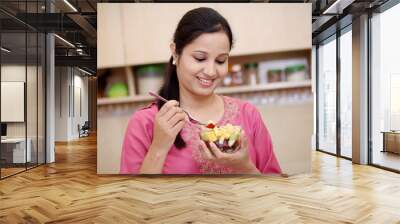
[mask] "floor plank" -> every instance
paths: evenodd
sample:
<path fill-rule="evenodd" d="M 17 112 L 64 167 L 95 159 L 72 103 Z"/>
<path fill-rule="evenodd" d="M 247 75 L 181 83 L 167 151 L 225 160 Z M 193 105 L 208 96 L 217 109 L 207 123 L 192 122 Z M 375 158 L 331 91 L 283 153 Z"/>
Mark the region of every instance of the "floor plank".
<path fill-rule="evenodd" d="M 56 163 L 42 166 L 0 181 L 0 223 L 400 223 L 400 175 L 368 166 L 355 165 L 348 161 L 318 152 L 313 153 L 313 173 L 288 177 L 254 176 L 219 176 L 215 177 L 197 176 L 157 176 L 137 177 L 117 175 L 96 175 L 96 137 L 89 137 L 66 144 L 58 143 L 56 147 Z"/>
<path fill-rule="evenodd" d="M 400 170 L 400 154 L 392 153 L 393 152 L 388 152 L 374 151 L 373 158 L 373 163 L 379 165 L 386 167 L 388 167 L 396 170 Z"/>

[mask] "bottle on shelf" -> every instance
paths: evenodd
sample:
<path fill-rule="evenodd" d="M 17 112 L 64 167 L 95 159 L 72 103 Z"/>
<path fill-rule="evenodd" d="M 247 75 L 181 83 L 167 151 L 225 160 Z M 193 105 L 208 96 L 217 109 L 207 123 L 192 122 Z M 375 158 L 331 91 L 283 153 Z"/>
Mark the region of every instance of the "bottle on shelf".
<path fill-rule="evenodd" d="M 146 65 L 138 66 L 136 69 L 135 75 L 137 86 L 137 90 L 138 90 L 137 94 L 142 95 L 146 95 L 150 91 L 158 91 L 161 86 L 162 86 L 163 82 L 163 75 L 165 71 L 165 67 L 164 64 L 154 64 L 150 65 Z"/>
<path fill-rule="evenodd" d="M 259 82 L 257 72 L 257 68 L 258 64 L 256 63 L 247 63 L 249 64 L 245 64 L 245 76 L 246 84 L 249 85 L 253 86 L 258 84 Z"/>
<path fill-rule="evenodd" d="M 129 92 L 127 83 L 126 78 L 122 72 L 123 70 L 119 68 L 115 69 L 106 76 L 105 77 L 105 87 L 104 91 L 105 97 L 112 98 L 125 97 L 129 95 Z"/>
<path fill-rule="evenodd" d="M 232 67 L 229 67 L 228 72 L 228 74 L 226 74 L 221 83 L 221 86 L 231 86 L 232 84 L 232 75 L 231 70 L 230 68 Z"/>
<path fill-rule="evenodd" d="M 267 83 L 270 83 L 279 82 L 283 81 L 282 76 L 282 70 L 278 68 L 273 68 L 275 69 L 271 69 L 267 71 Z"/>
<path fill-rule="evenodd" d="M 243 74 L 242 67 L 240 64 L 233 64 L 231 70 L 232 68 L 232 85 L 235 86 L 239 86 L 244 84 Z"/>

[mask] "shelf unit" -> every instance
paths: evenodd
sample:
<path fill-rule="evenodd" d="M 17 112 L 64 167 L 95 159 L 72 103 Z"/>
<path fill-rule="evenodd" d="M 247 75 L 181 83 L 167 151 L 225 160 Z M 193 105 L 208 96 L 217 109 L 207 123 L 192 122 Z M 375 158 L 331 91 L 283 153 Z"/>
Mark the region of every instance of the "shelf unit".
<path fill-rule="evenodd" d="M 306 88 L 311 87 L 312 83 L 311 80 L 304 80 L 306 81 L 290 82 L 281 82 L 266 84 L 252 86 L 248 85 L 244 86 L 226 87 L 220 87 L 216 89 L 216 94 L 224 94 L 228 95 L 231 94 L 246 93 L 250 93 L 264 91 L 269 91 L 289 89 L 300 88 Z M 146 95 L 135 95 L 137 96 L 132 96 L 117 98 L 102 98 L 98 99 L 97 104 L 99 106 L 105 105 L 133 103 L 147 102 L 152 100 L 154 97 Z"/>
<path fill-rule="evenodd" d="M 132 66 L 138 66 L 136 65 L 125 65 L 127 66 L 116 68 L 112 68 L 111 73 L 115 75 L 119 75 L 125 79 L 128 85 L 129 91 L 129 96 L 116 98 L 103 98 L 99 97 L 96 104 L 100 107 L 110 105 L 136 104 L 150 102 L 154 98 L 148 95 L 135 95 L 136 90 L 135 75 Z M 312 80 L 303 80 L 305 81 L 281 82 L 263 84 L 226 87 L 219 87 L 215 90 L 217 94 L 229 95 L 265 92 L 301 88 L 311 88 L 312 84 Z M 307 60 L 308 70 L 311 66 L 311 53 L 310 49 L 300 49 L 298 50 L 276 52 L 269 52 L 260 54 L 240 55 L 234 56 L 229 59 L 231 64 L 243 64 L 253 62 L 269 61 L 292 58 L 304 58 Z M 99 79 L 106 75 L 104 69 L 100 69 L 99 74 Z"/>

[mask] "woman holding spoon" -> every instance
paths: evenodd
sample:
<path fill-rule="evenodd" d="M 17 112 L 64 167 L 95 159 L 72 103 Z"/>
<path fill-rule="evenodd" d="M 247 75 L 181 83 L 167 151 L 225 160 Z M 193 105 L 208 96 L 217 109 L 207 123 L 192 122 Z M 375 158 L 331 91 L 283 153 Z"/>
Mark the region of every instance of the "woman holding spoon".
<path fill-rule="evenodd" d="M 240 174 L 277 174 L 281 173 L 280 167 L 273 150 L 271 137 L 263 122 L 260 114 L 254 106 L 247 102 L 232 98 L 215 94 L 215 89 L 228 72 L 228 66 L 229 54 L 233 44 L 232 31 L 227 21 L 219 13 L 212 9 L 203 7 L 191 10 L 184 15 L 178 24 L 174 34 L 173 41 L 170 45 L 171 55 L 164 84 L 158 94 L 152 94 L 158 99 L 146 108 L 136 111 L 130 120 L 126 132 L 122 150 L 120 174 L 200 174 L 233 173 Z M 210 120 L 216 121 L 217 126 L 228 124 L 239 125 L 242 129 L 239 149 L 233 153 L 222 153 L 213 142 L 207 144 L 199 139 L 200 131 L 204 128 L 203 123 Z"/>

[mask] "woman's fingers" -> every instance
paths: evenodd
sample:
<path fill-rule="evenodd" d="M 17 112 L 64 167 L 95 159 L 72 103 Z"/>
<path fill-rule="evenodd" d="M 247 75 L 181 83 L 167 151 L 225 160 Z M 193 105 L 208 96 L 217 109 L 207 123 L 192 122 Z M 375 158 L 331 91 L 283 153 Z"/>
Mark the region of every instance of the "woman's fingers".
<path fill-rule="evenodd" d="M 176 107 L 180 104 L 175 100 L 171 100 L 167 102 L 160 108 L 159 113 L 159 115 L 162 116 L 172 108 L 175 107 Z"/>
<path fill-rule="evenodd" d="M 248 140 L 245 134 L 244 130 L 241 131 L 240 144 L 241 148 L 247 150 L 248 148 Z"/>
<path fill-rule="evenodd" d="M 177 113 L 168 120 L 167 122 L 169 125 L 169 126 L 173 127 L 179 122 L 182 120 L 185 120 L 186 114 L 182 112 L 179 112 Z"/>
<path fill-rule="evenodd" d="M 186 122 L 185 120 L 181 120 L 170 129 L 173 134 L 176 135 L 182 130 Z"/>
<path fill-rule="evenodd" d="M 216 143 L 210 142 L 209 143 L 210 147 L 210 151 L 214 154 L 217 159 L 220 159 L 224 157 L 224 155 L 220 150 L 215 144 Z"/>
<path fill-rule="evenodd" d="M 200 151 L 202 155 L 205 159 L 212 160 L 214 159 L 214 157 L 211 153 L 204 141 L 200 141 Z"/>
<path fill-rule="evenodd" d="M 175 106 L 171 108 L 163 115 L 162 114 L 163 120 L 164 118 L 167 122 L 168 121 L 178 113 L 182 112 L 182 109 L 176 106 Z"/>
<path fill-rule="evenodd" d="M 171 119 L 167 122 L 168 126 L 171 127 L 171 131 L 175 134 L 182 130 L 188 120 L 187 119 L 187 115 L 183 113 L 178 113 L 180 114 L 177 114 Z"/>

